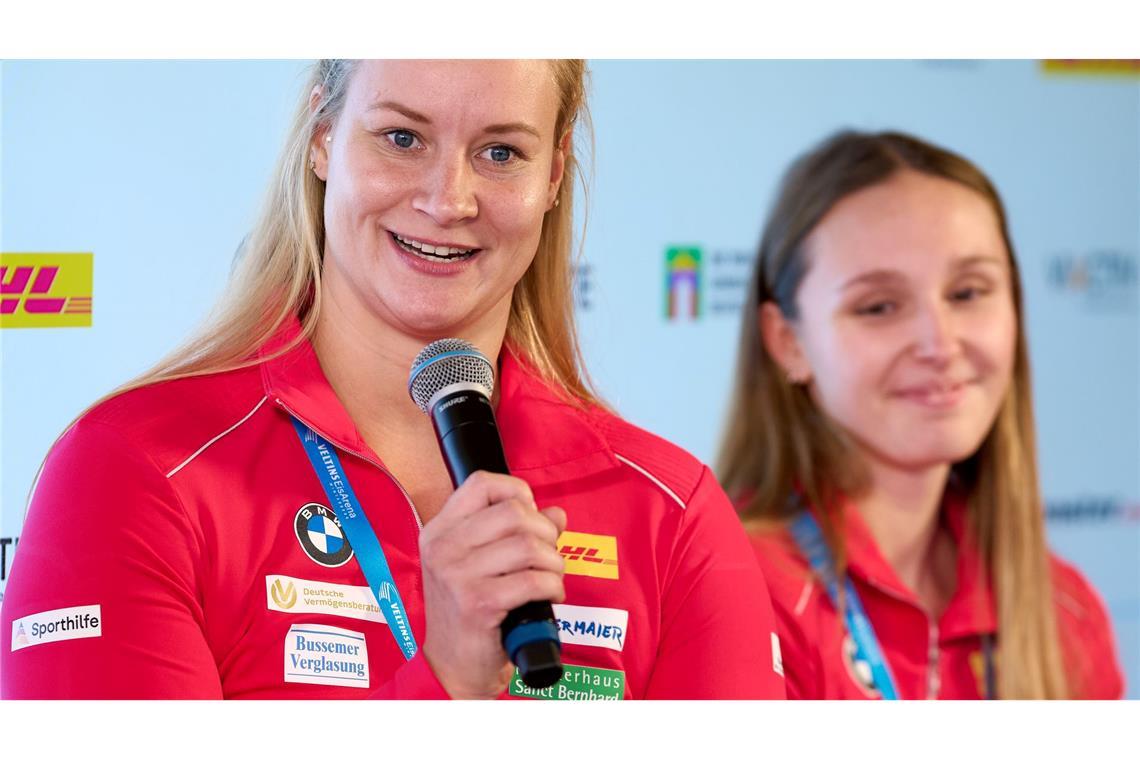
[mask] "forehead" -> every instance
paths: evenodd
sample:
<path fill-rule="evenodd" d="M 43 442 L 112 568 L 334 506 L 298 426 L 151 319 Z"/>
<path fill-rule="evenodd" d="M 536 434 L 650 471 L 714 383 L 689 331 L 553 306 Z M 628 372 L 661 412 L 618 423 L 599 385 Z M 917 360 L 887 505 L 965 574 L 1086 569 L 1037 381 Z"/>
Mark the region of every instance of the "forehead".
<path fill-rule="evenodd" d="M 347 109 L 362 113 L 378 102 L 393 101 L 435 120 L 484 121 L 488 123 L 504 123 L 525 119 L 541 130 L 553 130 L 559 99 L 552 64 L 542 60 L 365 60 L 358 65 L 349 84 Z"/>
<path fill-rule="evenodd" d="M 899 269 L 904 271 L 941 273 L 958 259 L 969 256 L 988 256 L 1003 262 L 1008 257 L 995 209 L 983 195 L 961 183 L 908 170 L 901 170 L 884 182 L 863 189 L 844 198 L 830 210 L 807 238 L 805 246 L 813 270 L 845 277 L 867 269 Z"/>

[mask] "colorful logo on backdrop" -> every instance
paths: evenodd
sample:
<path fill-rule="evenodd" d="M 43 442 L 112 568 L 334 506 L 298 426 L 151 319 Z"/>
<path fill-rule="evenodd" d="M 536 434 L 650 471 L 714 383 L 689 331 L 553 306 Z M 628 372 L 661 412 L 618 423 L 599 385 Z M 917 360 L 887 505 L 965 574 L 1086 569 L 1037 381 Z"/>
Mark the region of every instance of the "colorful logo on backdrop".
<path fill-rule="evenodd" d="M 1045 518 L 1051 524 L 1096 524 L 1130 522 L 1140 522 L 1140 503 L 1134 502 L 1130 503 L 1112 496 L 1088 496 L 1068 499 L 1047 499 L 1045 506 Z"/>
<path fill-rule="evenodd" d="M 701 248 L 694 246 L 667 248 L 665 254 L 665 315 L 667 319 L 674 320 L 682 319 L 695 320 L 701 315 Z"/>
<path fill-rule="evenodd" d="M 1054 292 L 1078 299 L 1085 308 L 1096 311 L 1109 311 L 1130 310 L 1136 305 L 1139 282 L 1137 256 L 1120 250 L 1103 249 L 1081 254 L 1063 253 L 1052 256 L 1047 263 L 1047 282 Z"/>
<path fill-rule="evenodd" d="M 1140 78 L 1140 59 L 1048 59 L 1041 62 L 1042 69 L 1046 74 L 1061 75 L 1074 75 L 1108 77 L 1133 77 Z"/>
<path fill-rule="evenodd" d="M 348 562 L 353 557 L 353 551 L 333 510 L 318 503 L 307 503 L 297 511 L 294 523 L 295 532 L 302 549 L 309 557 L 319 564 L 326 567 L 338 567 Z"/>
<path fill-rule="evenodd" d="M 93 253 L 0 253 L 0 327 L 87 327 L 92 325 L 93 295 Z"/>
<path fill-rule="evenodd" d="M 706 316 L 738 318 L 748 296 L 755 254 L 745 249 L 729 248 L 709 248 L 697 245 L 679 246 L 665 247 L 664 316 L 670 322 L 696 321 Z"/>
<path fill-rule="evenodd" d="M 595 289 L 594 274 L 592 265 L 585 262 L 575 264 L 573 278 L 573 290 L 576 309 L 580 311 L 588 311 L 592 309 L 594 304 L 593 295 Z"/>

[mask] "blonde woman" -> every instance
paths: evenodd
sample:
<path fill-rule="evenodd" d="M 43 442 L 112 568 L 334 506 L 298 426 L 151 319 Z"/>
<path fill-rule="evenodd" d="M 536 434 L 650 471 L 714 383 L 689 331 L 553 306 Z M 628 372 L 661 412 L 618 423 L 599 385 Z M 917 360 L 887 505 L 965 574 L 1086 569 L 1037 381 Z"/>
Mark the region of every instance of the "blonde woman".
<path fill-rule="evenodd" d="M 337 698 L 620 698 L 782 697 L 784 686 L 773 657 L 774 618 L 746 538 L 714 476 L 688 454 L 616 418 L 583 382 L 571 302 L 571 204 L 577 165 L 571 133 L 585 106 L 585 67 L 581 61 L 322 61 L 313 70 L 262 213 L 220 318 L 185 349 L 84 415 L 55 445 L 39 478 L 3 606 L 2 681 L 4 697 Z M 511 476 L 477 472 L 454 490 L 429 420 L 408 397 L 408 369 L 426 343 L 446 336 L 468 340 L 497 366 L 494 403 Z M 518 678 L 504 651 L 499 626 L 508 611 L 535 599 L 554 602 L 565 675 L 553 686 L 533 690 Z M 308 447 L 320 443 L 321 463 L 337 462 L 336 486 L 358 497 L 351 513 L 331 505 Z"/>
<path fill-rule="evenodd" d="M 1000 197 L 983 173 L 962 157 L 904 134 L 842 132 L 823 142 L 794 163 L 784 179 L 764 232 L 743 325 L 737 379 L 719 460 L 720 479 L 741 510 L 767 578 L 780 627 L 789 696 L 796 698 L 1120 698 L 1123 685 L 1107 615 L 1095 592 L 1076 570 L 1048 553 L 1043 525 L 1020 281 Z"/>

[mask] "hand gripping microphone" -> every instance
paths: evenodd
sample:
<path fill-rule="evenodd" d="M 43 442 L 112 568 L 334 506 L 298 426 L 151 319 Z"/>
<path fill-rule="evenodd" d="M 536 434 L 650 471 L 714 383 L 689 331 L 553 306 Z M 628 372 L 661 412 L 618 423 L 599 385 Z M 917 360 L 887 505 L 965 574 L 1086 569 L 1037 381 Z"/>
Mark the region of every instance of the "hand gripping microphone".
<path fill-rule="evenodd" d="M 492 363 L 468 342 L 458 339 L 441 339 L 428 344 L 413 361 L 408 383 L 409 393 L 419 408 L 430 416 L 444 460 L 454 486 L 458 487 L 475 470 L 509 474 L 491 403 L 494 381 Z M 524 683 L 531 688 L 544 688 L 557 682 L 563 675 L 558 635 L 550 602 L 544 600 L 526 603 L 510 611 L 501 624 L 502 644 Z"/>

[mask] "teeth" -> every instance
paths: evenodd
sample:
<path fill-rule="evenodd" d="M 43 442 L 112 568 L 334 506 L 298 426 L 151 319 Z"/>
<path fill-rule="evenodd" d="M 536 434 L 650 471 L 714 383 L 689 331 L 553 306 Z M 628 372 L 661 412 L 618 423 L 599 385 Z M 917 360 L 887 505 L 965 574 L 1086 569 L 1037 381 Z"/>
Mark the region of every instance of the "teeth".
<path fill-rule="evenodd" d="M 461 249 L 445 246 L 437 246 L 410 239 L 406 239 L 393 233 L 393 236 L 403 245 L 425 254 L 429 254 L 437 258 L 445 257 L 465 256 L 472 253 L 475 249 Z"/>

